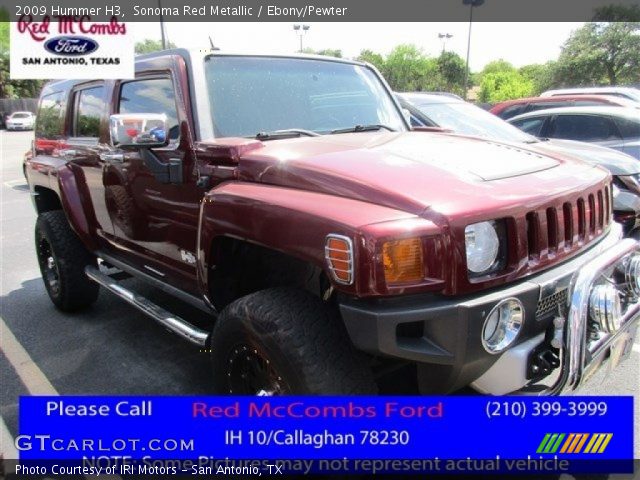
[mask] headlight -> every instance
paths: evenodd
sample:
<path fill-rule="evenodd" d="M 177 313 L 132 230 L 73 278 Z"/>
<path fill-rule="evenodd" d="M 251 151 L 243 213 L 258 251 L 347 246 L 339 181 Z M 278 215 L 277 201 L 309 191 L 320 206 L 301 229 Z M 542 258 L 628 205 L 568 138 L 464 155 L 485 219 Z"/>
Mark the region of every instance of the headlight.
<path fill-rule="evenodd" d="M 481 273 L 490 269 L 496 261 L 500 247 L 500 241 L 496 229 L 495 222 L 482 222 L 470 225 L 465 228 L 465 239 L 467 266 L 469 271 L 475 273 Z"/>

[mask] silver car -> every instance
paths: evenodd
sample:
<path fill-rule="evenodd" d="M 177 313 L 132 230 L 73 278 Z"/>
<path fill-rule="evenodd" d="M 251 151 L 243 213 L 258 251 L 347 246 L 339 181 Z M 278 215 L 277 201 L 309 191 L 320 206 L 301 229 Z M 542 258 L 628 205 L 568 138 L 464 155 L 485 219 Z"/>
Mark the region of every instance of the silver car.
<path fill-rule="evenodd" d="M 461 134 L 483 137 L 505 142 L 527 144 L 528 148 L 534 148 L 549 154 L 561 154 L 604 167 L 610 171 L 614 179 L 614 214 L 616 221 L 622 224 L 627 235 L 640 239 L 640 163 L 632 157 L 615 150 L 588 143 L 557 139 L 551 140 L 545 139 L 541 140 L 523 132 L 496 116 L 455 96 L 445 96 L 426 93 L 405 93 L 396 95 L 400 103 L 410 116 L 411 126 L 416 127 L 440 128 Z M 540 112 L 532 112 L 532 116 Z"/>
<path fill-rule="evenodd" d="M 511 118 L 507 121 L 525 132 L 540 138 L 565 139 L 591 143 L 615 149 L 640 159 L 640 114 L 638 109 L 600 106 L 586 106 L 584 107 L 570 107 L 541 110 L 520 115 Z"/>

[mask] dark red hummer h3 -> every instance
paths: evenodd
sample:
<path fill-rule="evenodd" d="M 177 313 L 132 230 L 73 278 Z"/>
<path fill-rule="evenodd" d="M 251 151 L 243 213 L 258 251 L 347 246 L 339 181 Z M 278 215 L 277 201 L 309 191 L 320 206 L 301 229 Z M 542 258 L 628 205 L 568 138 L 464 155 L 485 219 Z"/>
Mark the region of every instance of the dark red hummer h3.
<path fill-rule="evenodd" d="M 221 393 L 270 395 L 279 394 L 373 393 L 382 372 L 413 371 L 420 392 L 452 392 L 469 385 L 482 393 L 556 393 L 577 388 L 603 365 L 615 365 L 630 352 L 640 312 L 640 255 L 635 240 L 621 238 L 621 228 L 612 221 L 612 184 L 606 170 L 538 152 L 534 148 L 432 131 L 412 131 L 383 78 L 370 65 L 336 59 L 298 56 L 257 56 L 174 50 L 138 57 L 135 80 L 53 81 L 42 90 L 32 157 L 25 164 L 37 211 L 36 249 L 46 288 L 56 307 L 69 312 L 92 304 L 101 285 L 185 338 L 212 352 L 214 391 Z M 131 275 L 210 313 L 212 327 L 205 329 L 170 312 L 121 283 Z"/>

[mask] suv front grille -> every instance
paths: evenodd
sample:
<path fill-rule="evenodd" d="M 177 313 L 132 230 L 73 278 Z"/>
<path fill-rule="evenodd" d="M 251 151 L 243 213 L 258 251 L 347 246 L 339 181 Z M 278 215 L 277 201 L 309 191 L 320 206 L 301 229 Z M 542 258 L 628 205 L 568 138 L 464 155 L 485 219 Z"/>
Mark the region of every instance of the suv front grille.
<path fill-rule="evenodd" d="M 538 261 L 545 257 L 553 257 L 571 252 L 601 235 L 611 221 L 611 193 L 609 185 L 602 189 L 595 190 L 561 205 L 555 205 L 528 212 L 526 218 L 528 253 L 530 261 Z"/>

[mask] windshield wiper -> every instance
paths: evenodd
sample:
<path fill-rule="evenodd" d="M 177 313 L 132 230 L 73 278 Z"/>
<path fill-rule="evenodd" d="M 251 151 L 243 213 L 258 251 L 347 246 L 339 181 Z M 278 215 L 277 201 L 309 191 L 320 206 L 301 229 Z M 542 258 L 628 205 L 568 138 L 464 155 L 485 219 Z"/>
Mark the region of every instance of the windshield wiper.
<path fill-rule="evenodd" d="M 348 133 L 357 132 L 376 131 L 381 129 L 385 129 L 392 132 L 397 131 L 393 128 L 383 124 L 370 124 L 368 125 L 356 125 L 352 127 L 340 129 L 333 130 L 329 133 L 334 134 Z"/>
<path fill-rule="evenodd" d="M 255 139 L 260 140 L 266 140 L 288 138 L 292 138 L 304 136 L 315 137 L 321 135 L 316 132 L 309 130 L 293 128 L 291 129 L 287 129 L 279 130 L 271 132 L 260 132 L 255 135 Z"/>

